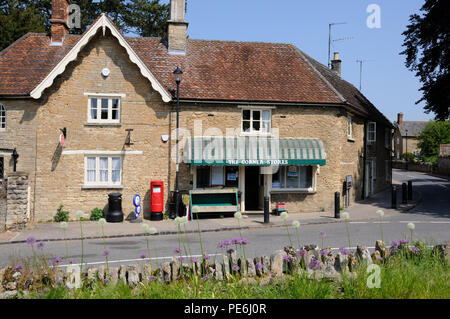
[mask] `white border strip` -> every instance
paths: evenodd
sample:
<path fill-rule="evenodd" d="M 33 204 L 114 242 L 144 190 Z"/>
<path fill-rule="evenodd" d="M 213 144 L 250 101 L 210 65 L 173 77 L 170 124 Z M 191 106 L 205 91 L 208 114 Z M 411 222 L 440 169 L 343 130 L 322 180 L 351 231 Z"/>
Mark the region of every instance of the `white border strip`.
<path fill-rule="evenodd" d="M 112 151 L 92 150 L 66 150 L 62 152 L 62 155 L 143 155 L 143 151 Z"/>

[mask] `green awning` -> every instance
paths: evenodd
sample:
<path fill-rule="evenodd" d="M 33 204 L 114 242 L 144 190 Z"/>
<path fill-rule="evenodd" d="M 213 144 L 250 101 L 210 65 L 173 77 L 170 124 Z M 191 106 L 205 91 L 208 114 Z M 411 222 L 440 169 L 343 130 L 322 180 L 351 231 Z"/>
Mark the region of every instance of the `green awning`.
<path fill-rule="evenodd" d="M 304 138 L 279 138 L 252 136 L 238 136 L 234 137 L 212 136 L 210 137 L 198 137 L 188 138 L 183 153 L 184 162 L 192 165 L 199 166 L 203 165 L 238 166 L 305 165 L 326 165 L 326 153 L 322 141 L 318 139 Z"/>

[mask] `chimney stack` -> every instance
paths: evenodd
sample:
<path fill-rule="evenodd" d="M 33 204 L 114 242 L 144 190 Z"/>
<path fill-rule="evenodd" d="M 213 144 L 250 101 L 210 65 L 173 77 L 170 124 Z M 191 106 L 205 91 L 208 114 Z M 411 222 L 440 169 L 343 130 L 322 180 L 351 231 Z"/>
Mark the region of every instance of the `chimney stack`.
<path fill-rule="evenodd" d="M 170 0 L 170 19 L 168 22 L 168 49 L 170 54 L 178 54 L 183 55 L 186 53 L 187 39 L 186 30 L 187 32 L 188 23 L 184 20 L 185 16 L 186 6 L 186 0 Z"/>
<path fill-rule="evenodd" d="M 398 117 L 397 122 L 398 125 L 402 125 L 403 123 L 403 113 L 398 113 Z"/>
<path fill-rule="evenodd" d="M 65 35 L 69 33 L 68 20 L 68 14 L 69 0 L 52 0 L 52 16 L 50 20 L 51 26 L 51 45 L 62 45 Z"/>
<path fill-rule="evenodd" d="M 332 68 L 331 68 L 337 75 L 341 77 L 341 62 L 342 62 L 339 58 L 339 54 L 338 52 L 334 52 L 334 58 L 331 62 Z"/>

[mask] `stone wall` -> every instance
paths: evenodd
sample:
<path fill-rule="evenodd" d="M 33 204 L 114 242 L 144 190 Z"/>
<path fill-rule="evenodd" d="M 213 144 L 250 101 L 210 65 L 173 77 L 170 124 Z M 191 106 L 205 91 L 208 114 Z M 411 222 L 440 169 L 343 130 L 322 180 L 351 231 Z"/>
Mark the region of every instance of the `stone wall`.
<path fill-rule="evenodd" d="M 6 217 L 5 226 L 6 230 L 21 230 L 25 228 L 30 219 L 29 214 L 28 200 L 29 194 L 29 181 L 27 173 L 19 172 L 9 173 L 7 180 L 6 210 Z"/>
<path fill-rule="evenodd" d="M 0 232 L 2 232 L 6 230 L 6 210 L 7 206 L 6 193 L 4 189 L 0 187 Z"/>
<path fill-rule="evenodd" d="M 446 156 L 448 157 L 439 157 L 438 160 L 437 169 L 439 174 L 445 175 L 449 175 L 450 177 L 450 156 Z"/>

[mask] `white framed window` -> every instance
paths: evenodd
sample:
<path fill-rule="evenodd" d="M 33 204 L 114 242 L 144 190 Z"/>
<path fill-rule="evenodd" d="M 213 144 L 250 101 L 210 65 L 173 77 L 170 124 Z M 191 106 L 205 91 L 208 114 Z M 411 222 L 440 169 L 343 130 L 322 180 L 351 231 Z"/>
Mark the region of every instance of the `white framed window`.
<path fill-rule="evenodd" d="M 312 166 L 295 166 L 280 166 L 277 172 L 272 175 L 272 190 L 276 191 L 287 190 L 305 190 L 312 191 L 314 187 L 314 171 Z"/>
<path fill-rule="evenodd" d="M 348 138 L 352 138 L 352 120 L 350 116 L 347 116 L 347 136 Z"/>
<path fill-rule="evenodd" d="M 114 156 L 105 156 L 99 155 L 97 156 L 85 156 L 85 185 L 88 186 L 102 187 L 109 186 L 121 186 L 122 182 L 122 157 Z"/>
<path fill-rule="evenodd" d="M 90 96 L 88 104 L 88 123 L 120 123 L 121 109 L 121 101 L 120 97 L 94 96 Z"/>
<path fill-rule="evenodd" d="M 367 141 L 370 143 L 376 142 L 376 122 L 369 122 L 367 128 Z"/>
<path fill-rule="evenodd" d="M 6 130 L 6 109 L 3 104 L 0 104 L 0 131 L 2 131 Z"/>
<path fill-rule="evenodd" d="M 242 133 L 247 134 L 271 134 L 271 109 L 251 109 L 243 108 L 242 111 L 242 123 L 241 127 Z"/>

